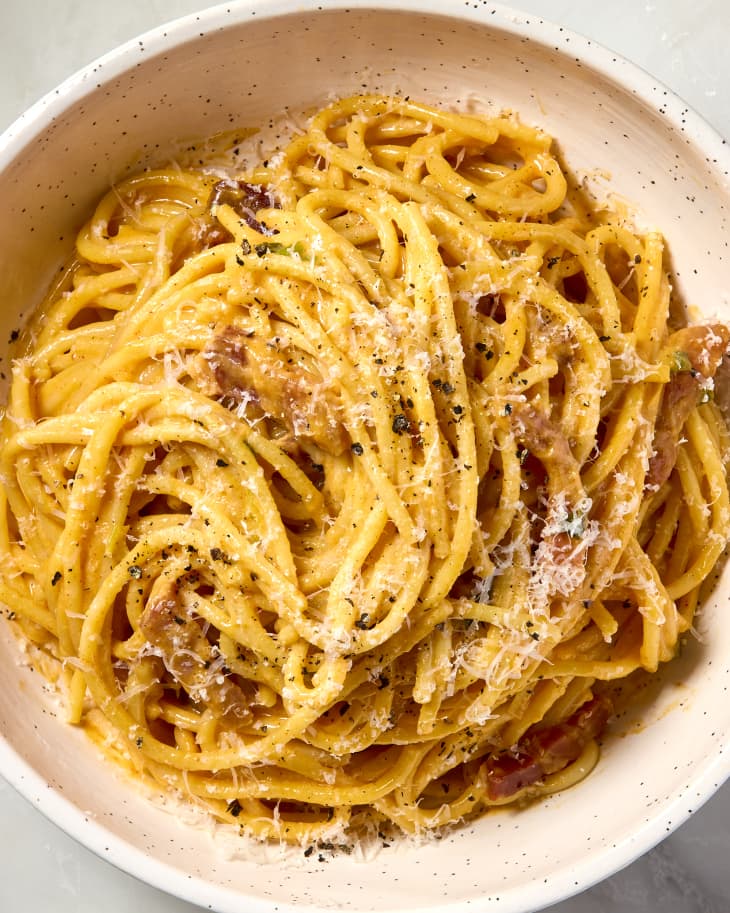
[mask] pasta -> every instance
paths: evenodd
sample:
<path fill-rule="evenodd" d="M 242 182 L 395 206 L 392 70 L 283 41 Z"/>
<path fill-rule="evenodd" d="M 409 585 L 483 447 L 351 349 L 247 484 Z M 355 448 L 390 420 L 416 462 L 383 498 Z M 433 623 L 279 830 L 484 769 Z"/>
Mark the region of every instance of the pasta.
<path fill-rule="evenodd" d="M 0 441 L 0 602 L 64 692 L 69 720 L 96 734 L 119 761 L 255 837 L 305 843 L 383 831 L 425 832 L 569 786 L 591 772 L 612 707 L 612 687 L 640 670 L 651 673 L 675 655 L 729 538 L 728 431 L 712 390 L 730 335 L 721 323 L 689 327 L 671 290 L 658 232 L 638 233 L 616 213 L 599 207 L 571 181 L 546 134 L 511 117 L 460 114 L 397 97 L 361 96 L 331 103 L 267 161 L 224 175 L 208 165 L 147 170 L 122 181 L 104 197 L 78 236 L 73 258 L 20 339 Z"/>

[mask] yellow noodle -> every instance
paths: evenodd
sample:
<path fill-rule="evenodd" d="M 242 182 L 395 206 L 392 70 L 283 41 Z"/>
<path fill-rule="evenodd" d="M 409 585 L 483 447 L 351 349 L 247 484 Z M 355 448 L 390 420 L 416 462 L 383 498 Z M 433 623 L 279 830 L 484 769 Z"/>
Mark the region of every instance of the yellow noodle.
<path fill-rule="evenodd" d="M 395 97 L 366 96 L 334 101 L 270 160 L 224 181 L 204 168 L 161 168 L 130 177 L 107 192 L 79 234 L 73 258 L 18 342 L 0 442 L 0 601 L 17 630 L 54 660 L 71 719 L 102 739 L 111 755 L 138 775 L 176 791 L 253 837 L 306 843 L 357 838 L 389 826 L 414 834 L 566 788 L 589 774 L 600 754 L 591 714 L 608 714 L 611 682 L 657 668 L 675 654 L 729 538 L 728 431 L 711 397 L 714 372 L 730 337 L 726 329 L 675 326 L 661 235 L 638 233 L 619 216 L 574 195 L 549 136 L 510 117 L 468 116 Z M 555 758 L 554 736 L 573 749 Z"/>

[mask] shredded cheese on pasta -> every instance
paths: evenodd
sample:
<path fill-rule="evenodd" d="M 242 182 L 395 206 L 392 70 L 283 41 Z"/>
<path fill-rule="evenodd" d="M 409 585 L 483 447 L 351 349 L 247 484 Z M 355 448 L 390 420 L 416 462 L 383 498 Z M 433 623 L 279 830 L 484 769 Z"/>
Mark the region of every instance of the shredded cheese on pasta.
<path fill-rule="evenodd" d="M 726 327 L 678 325 L 658 233 L 639 234 L 581 194 L 555 155 L 552 138 L 509 117 L 466 116 L 398 98 L 367 96 L 340 100 L 322 110 L 269 161 L 223 180 L 203 167 L 149 169 L 114 186 L 78 235 L 75 256 L 21 339 L 0 440 L 0 598 L 24 637 L 56 662 L 71 720 L 97 732 L 142 775 L 184 793 L 249 835 L 305 843 L 340 832 L 354 838 L 388 825 L 415 834 L 568 786 L 590 773 L 611 708 L 609 683 L 672 659 L 728 538 L 727 429 L 712 397 L 713 379 L 730 340 Z"/>

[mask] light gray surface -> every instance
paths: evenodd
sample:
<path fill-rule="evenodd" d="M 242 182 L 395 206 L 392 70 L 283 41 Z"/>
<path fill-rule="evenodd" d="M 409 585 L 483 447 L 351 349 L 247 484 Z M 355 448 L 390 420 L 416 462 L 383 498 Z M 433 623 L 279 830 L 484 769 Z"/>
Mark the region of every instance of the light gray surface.
<path fill-rule="evenodd" d="M 683 97 L 724 136 L 730 138 L 730 107 L 726 96 L 730 87 L 730 4 L 725 0 L 656 0 L 647 3 L 630 0 L 514 0 L 512 5 L 582 33 L 630 58 Z M 199 0 L 0 0 L 0 129 L 69 74 L 122 41 L 174 17 L 204 8 Z M 59 831 L 0 779 L 0 913 L 130 913 L 194 913 L 199 909 L 145 886 L 89 853 Z M 723 913 L 730 911 L 730 783 L 693 818 L 650 853 L 619 874 L 575 898 L 550 908 L 550 913 Z M 546 841 L 560 840 L 560 834 L 545 834 Z"/>

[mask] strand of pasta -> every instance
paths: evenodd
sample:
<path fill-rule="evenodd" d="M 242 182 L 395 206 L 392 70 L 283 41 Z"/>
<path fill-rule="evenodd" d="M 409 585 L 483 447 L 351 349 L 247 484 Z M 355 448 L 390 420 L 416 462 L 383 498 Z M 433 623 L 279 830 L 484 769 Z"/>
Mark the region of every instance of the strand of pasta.
<path fill-rule="evenodd" d="M 492 789 L 490 763 L 534 732 L 560 726 L 611 682 L 672 659 L 729 537 L 728 432 L 712 402 L 689 411 L 672 474 L 652 490 L 644 487 L 678 360 L 669 334 L 671 294 L 658 233 L 639 236 L 615 215 L 592 209 L 571 188 L 548 136 L 509 117 L 483 118 L 428 107 L 408 99 L 367 96 L 340 100 L 315 114 L 304 132 L 237 183 L 202 169 L 161 168 L 131 177 L 105 195 L 77 238 L 76 253 L 21 339 L 2 429 L 0 513 L 0 597 L 29 639 L 57 662 L 72 720 L 94 728 L 119 760 L 257 837 L 306 841 L 389 821 L 410 834 L 567 787 L 587 775 L 599 755 L 591 738 L 563 769 L 501 796 Z M 316 416 L 324 401 L 329 424 L 318 434 Z M 262 380 L 245 374 L 257 357 Z M 267 408 L 267 382 L 279 400 Z"/>

